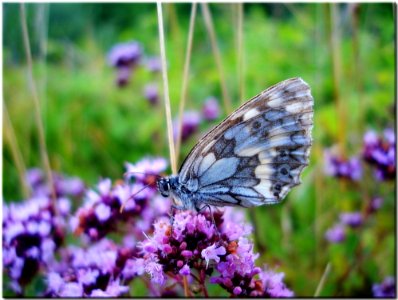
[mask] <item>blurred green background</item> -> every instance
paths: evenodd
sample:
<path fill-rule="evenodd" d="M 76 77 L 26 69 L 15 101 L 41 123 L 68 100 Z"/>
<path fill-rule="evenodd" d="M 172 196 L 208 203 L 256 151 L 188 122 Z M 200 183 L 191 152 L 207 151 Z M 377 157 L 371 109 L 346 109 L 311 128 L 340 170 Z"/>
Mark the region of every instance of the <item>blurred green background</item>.
<path fill-rule="evenodd" d="M 234 109 L 240 105 L 239 48 L 243 49 L 243 98 L 249 99 L 271 85 L 288 78 L 300 76 L 311 86 L 315 102 L 313 145 L 310 165 L 304 172 L 302 184 L 291 192 L 284 203 L 276 206 L 255 208 L 251 216 L 257 225 L 256 246 L 261 255 L 258 262 L 285 272 L 287 285 L 299 296 L 313 296 L 328 263 L 331 267 L 320 296 L 371 296 L 371 284 L 395 273 L 395 211 L 394 182 L 376 182 L 369 168 L 365 167 L 365 177 L 358 183 L 352 183 L 325 176 L 323 172 L 323 150 L 337 144 L 342 156 L 361 155 L 363 135 L 368 128 L 380 132 L 387 127 L 395 127 L 395 59 L 394 4 L 353 4 L 244 4 L 243 37 L 240 45 L 238 37 L 238 4 L 210 4 L 227 87 Z M 117 43 L 135 40 L 142 44 L 145 57 L 160 56 L 156 4 L 42 4 L 26 4 L 27 21 L 33 59 L 33 72 L 40 102 L 48 156 L 52 169 L 66 174 L 81 177 L 90 187 L 101 177 L 122 178 L 124 161 L 134 162 L 146 156 L 169 156 L 163 101 L 155 108 L 144 99 L 143 88 L 148 83 L 155 83 L 162 89 L 161 73 L 151 73 L 144 67 L 137 67 L 128 86 L 121 89 L 115 83 L 116 72 L 106 61 L 107 52 Z M 19 4 L 3 4 L 3 120 L 10 119 L 13 128 L 3 123 L 3 196 L 6 201 L 18 201 L 24 198 L 15 161 L 16 153 L 11 146 L 9 138 L 14 132 L 20 156 L 26 168 L 43 166 L 40 154 L 32 91 L 29 85 L 27 65 L 22 36 Z M 186 109 L 200 110 L 207 96 L 216 96 L 222 106 L 222 93 L 219 74 L 201 9 L 199 4 L 195 24 Z M 177 116 L 179 105 L 191 4 L 163 4 L 172 115 Z M 330 244 L 324 238 L 325 231 L 337 221 L 341 212 L 363 209 L 365 201 L 376 194 L 384 198 L 383 208 L 359 229 L 349 231 L 346 241 L 341 244 Z M 200 132 L 182 144 L 180 163 L 200 136 L 227 116 L 224 108 L 222 114 L 217 121 L 201 124 Z"/>

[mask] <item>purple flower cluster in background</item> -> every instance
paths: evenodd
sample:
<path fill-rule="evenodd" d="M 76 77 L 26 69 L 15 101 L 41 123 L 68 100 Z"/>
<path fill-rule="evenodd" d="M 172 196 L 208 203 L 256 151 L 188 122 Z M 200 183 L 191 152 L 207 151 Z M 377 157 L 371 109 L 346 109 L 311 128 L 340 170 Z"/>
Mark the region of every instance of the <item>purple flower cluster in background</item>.
<path fill-rule="evenodd" d="M 208 121 L 212 121 L 217 119 L 219 117 L 220 111 L 219 105 L 217 99 L 214 97 L 208 97 L 205 101 L 205 102 L 202 108 L 202 114 L 204 119 Z"/>
<path fill-rule="evenodd" d="M 10 286 L 17 294 L 22 294 L 24 286 L 30 283 L 40 269 L 45 269 L 54 261 L 54 251 L 60 247 L 66 234 L 67 224 L 67 219 L 71 210 L 71 199 L 78 199 L 84 192 L 85 187 L 82 181 L 75 177 L 66 177 L 54 172 L 52 174 L 54 186 L 55 199 L 51 198 L 53 197 L 52 189 L 46 183 L 44 171 L 35 168 L 27 171 L 25 178 L 27 184 L 30 188 L 31 192 L 30 198 L 21 203 L 17 203 L 3 204 L 3 265 L 11 279 Z M 56 202 L 57 208 L 53 207 Z"/>
<path fill-rule="evenodd" d="M 146 66 L 149 71 L 156 73 L 156 72 L 160 72 L 162 69 L 161 59 L 158 57 L 151 57 L 146 60 Z"/>
<path fill-rule="evenodd" d="M 333 177 L 342 178 L 354 181 L 359 181 L 362 177 L 362 168 L 361 164 L 360 159 L 355 156 L 347 160 L 343 158 L 333 154 L 331 150 L 329 149 L 324 151 L 324 168 L 325 174 Z"/>
<path fill-rule="evenodd" d="M 130 247 L 116 245 L 115 243 L 107 239 L 102 240 L 85 248 L 74 246 L 69 246 L 61 252 L 61 259 L 57 263 L 53 264 L 51 270 L 47 273 L 46 278 L 47 286 L 46 297 L 117 297 L 128 294 L 129 290 L 128 284 L 133 277 L 125 275 L 126 262 L 133 254 Z"/>
<path fill-rule="evenodd" d="M 181 131 L 181 140 L 184 141 L 188 140 L 191 136 L 197 132 L 199 127 L 203 120 L 209 121 L 213 121 L 219 117 L 220 111 L 217 99 L 214 97 L 210 97 L 205 100 L 201 113 L 193 110 L 184 112 L 182 120 Z M 173 129 L 174 139 L 176 139 L 178 135 L 179 123 L 178 119 L 173 120 Z"/>
<path fill-rule="evenodd" d="M 342 224 L 338 223 L 334 225 L 331 228 L 326 231 L 325 236 L 325 237 L 329 242 L 334 243 L 340 243 L 344 241 L 346 237 L 346 230 L 344 226 Z"/>
<path fill-rule="evenodd" d="M 82 180 L 76 177 L 66 177 L 62 175 L 55 172 L 51 173 L 54 185 L 54 191 L 57 197 L 81 197 L 85 190 L 85 186 Z M 49 197 L 52 196 L 52 191 L 49 186 L 46 182 L 46 177 L 44 172 L 40 169 L 36 168 L 33 168 L 26 171 L 25 178 L 26 182 L 30 188 L 33 196 L 45 196 Z"/>
<path fill-rule="evenodd" d="M 159 93 L 157 85 L 152 83 L 153 84 L 147 84 L 144 88 L 144 95 L 145 99 L 147 99 L 150 104 L 154 106 L 158 104 L 159 100 Z"/>
<path fill-rule="evenodd" d="M 98 184 L 96 190 L 88 190 L 84 198 L 83 206 L 78 209 L 75 216 L 71 218 L 70 223 L 74 232 L 79 233 L 84 232 L 91 240 L 99 240 L 111 231 L 116 231 L 119 223 L 127 223 L 139 234 L 150 229 L 155 216 L 161 215 L 167 213 L 169 208 L 167 201 L 155 197 L 157 192 L 155 184 L 156 176 L 167 168 L 167 162 L 162 158 L 155 159 L 144 159 L 135 165 L 128 163 L 126 164 L 128 177 L 136 177 L 135 183 L 118 182 L 113 187 L 110 179 L 103 179 Z M 136 217 L 141 217 L 145 222 L 140 221 L 133 226 L 132 221 L 135 221 Z M 121 206 L 125 203 L 123 214 L 120 212 Z M 156 207 L 152 207 L 153 203 L 157 203 Z"/>
<path fill-rule="evenodd" d="M 396 177 L 396 151 L 395 153 L 396 143 L 395 134 L 394 130 L 388 128 L 384 130 L 383 137 L 377 135 L 377 133 L 373 131 L 368 131 L 364 136 L 364 143 L 362 157 L 366 162 L 375 167 L 375 177 L 380 181 L 395 179 Z M 353 181 L 357 181 L 361 179 L 363 170 L 359 158 L 355 156 L 347 160 L 332 153 L 333 152 L 329 149 L 324 151 L 324 158 L 325 166 L 324 170 L 326 175 L 348 179 Z"/>
<path fill-rule="evenodd" d="M 351 212 L 349 213 L 341 213 L 339 217 L 340 221 L 327 230 L 325 234 L 325 237 L 329 242 L 334 243 L 339 243 L 344 241 L 346 237 L 346 227 L 356 228 L 362 225 L 363 221 L 363 217 L 361 213 L 359 212 Z"/>
<path fill-rule="evenodd" d="M 374 297 L 381 298 L 395 298 L 396 296 L 396 281 L 394 277 L 386 277 L 382 283 L 378 284 L 374 284 L 372 288 L 373 294 Z"/>
<path fill-rule="evenodd" d="M 53 262 L 55 250 L 60 247 L 64 239 L 66 230 L 66 217 L 69 213 L 71 204 L 69 199 L 65 197 L 56 198 L 58 205 L 57 215 L 56 216 L 52 200 L 46 196 L 42 195 L 40 196 L 34 196 L 28 200 L 22 203 L 12 203 L 8 205 L 3 205 L 3 265 L 11 279 L 11 288 L 18 294 L 22 294 L 24 286 L 30 283 L 42 267 L 46 269 L 48 265 Z"/>
<path fill-rule="evenodd" d="M 111 66 L 117 69 L 117 80 L 116 82 L 119 87 L 122 87 L 128 84 L 129 80 L 135 66 L 137 66 L 142 56 L 143 52 L 141 44 L 135 41 L 130 41 L 132 42 L 121 43 L 114 46 L 110 51 L 108 55 L 108 61 Z"/>
<path fill-rule="evenodd" d="M 174 140 L 176 140 L 179 134 L 179 130 L 181 127 L 181 141 L 185 141 L 191 136 L 195 133 L 196 133 L 202 120 L 201 115 L 196 111 L 187 111 L 183 113 L 182 122 L 181 126 L 180 126 L 178 118 L 173 121 L 173 132 Z"/>
<path fill-rule="evenodd" d="M 363 225 L 363 224 L 369 215 L 378 211 L 383 203 L 383 199 L 380 197 L 374 197 L 366 204 L 366 208 L 363 213 L 358 211 L 352 212 L 344 212 L 339 215 L 339 221 L 326 231 L 325 235 L 325 239 L 332 243 L 340 243 L 345 241 L 346 236 L 347 232 L 347 228 L 355 229 Z"/>
<path fill-rule="evenodd" d="M 388 128 L 384 130 L 383 137 L 379 136 L 373 131 L 368 131 L 364 136 L 364 144 L 363 157 L 366 162 L 375 167 L 375 176 L 379 181 L 395 179 L 396 177 L 396 163 L 395 152 L 396 144 L 395 133 L 393 129 Z"/>

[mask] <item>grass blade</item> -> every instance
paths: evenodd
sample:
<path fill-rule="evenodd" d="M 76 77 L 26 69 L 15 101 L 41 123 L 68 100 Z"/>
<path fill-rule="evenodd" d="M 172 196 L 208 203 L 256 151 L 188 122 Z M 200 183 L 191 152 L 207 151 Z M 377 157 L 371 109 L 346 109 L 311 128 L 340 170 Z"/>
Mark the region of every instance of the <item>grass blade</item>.
<path fill-rule="evenodd" d="M 162 73 L 164 89 L 164 99 L 166 116 L 168 136 L 170 156 L 171 166 L 173 174 L 177 174 L 176 155 L 175 148 L 174 144 L 172 122 L 170 101 L 169 94 L 169 90 L 167 72 L 166 58 L 165 47 L 164 33 L 163 18 L 162 7 L 160 2 L 157 2 L 158 27 L 159 31 L 159 37 L 160 47 L 162 66 Z"/>
<path fill-rule="evenodd" d="M 33 73 L 33 67 L 32 60 L 29 37 L 26 20 L 25 4 L 21 2 L 20 7 L 20 18 L 22 30 L 24 48 L 27 61 L 28 74 L 28 78 L 33 100 L 34 106 L 35 119 L 38 132 L 39 144 L 41 157 L 44 168 L 46 175 L 47 180 L 50 186 L 51 194 L 52 199 L 55 212 L 57 212 L 57 208 L 56 197 L 49 159 L 46 145 L 43 125 L 37 88 L 34 78 Z"/>
<path fill-rule="evenodd" d="M 225 74 L 222 65 L 221 60 L 221 56 L 220 51 L 218 46 L 213 23 L 210 11 L 207 3 L 201 3 L 202 11 L 205 23 L 210 39 L 212 49 L 215 59 L 219 74 L 220 78 L 221 87 L 223 96 L 224 106 L 227 114 L 230 114 L 232 112 L 232 108 L 231 101 L 226 84 Z"/>
<path fill-rule="evenodd" d="M 182 81 L 182 88 L 179 109 L 178 126 L 178 130 L 176 150 L 176 162 L 178 165 L 179 153 L 180 155 L 181 139 L 182 127 L 183 115 L 186 99 L 187 89 L 189 76 L 190 58 L 191 58 L 192 46 L 194 27 L 196 14 L 196 10 L 197 4 L 192 2 L 190 21 L 188 37 L 187 44 L 185 59 L 183 76 Z"/>

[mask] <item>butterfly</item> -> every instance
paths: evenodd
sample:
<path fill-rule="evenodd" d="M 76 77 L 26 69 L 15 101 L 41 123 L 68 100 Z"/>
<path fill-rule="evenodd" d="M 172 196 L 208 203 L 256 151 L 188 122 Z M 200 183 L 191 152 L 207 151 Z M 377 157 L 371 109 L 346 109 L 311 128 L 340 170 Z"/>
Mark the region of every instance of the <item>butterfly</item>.
<path fill-rule="evenodd" d="M 300 183 L 300 175 L 304 167 L 308 165 L 310 149 L 312 142 L 311 132 L 313 125 L 313 99 L 309 86 L 300 78 L 292 78 L 279 83 L 265 90 L 245 103 L 218 125 L 200 139 L 183 162 L 177 175 L 166 177 L 159 177 L 156 181 L 157 187 L 162 196 L 167 197 L 171 196 L 179 201 L 180 205 L 173 205 L 175 209 L 200 211 L 207 206 L 235 206 L 250 207 L 281 202 L 291 189 Z"/>

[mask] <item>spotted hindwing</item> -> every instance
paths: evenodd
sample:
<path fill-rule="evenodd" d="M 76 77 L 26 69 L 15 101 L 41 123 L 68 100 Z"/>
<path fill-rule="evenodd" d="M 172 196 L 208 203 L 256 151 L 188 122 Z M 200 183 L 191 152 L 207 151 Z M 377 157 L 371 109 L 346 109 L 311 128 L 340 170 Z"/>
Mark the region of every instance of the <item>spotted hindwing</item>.
<path fill-rule="evenodd" d="M 208 204 L 219 206 L 230 205 L 238 205 L 246 207 L 276 203 L 282 200 L 292 187 L 300 183 L 300 174 L 304 167 L 308 165 L 310 147 L 312 143 L 311 132 L 313 124 L 313 99 L 308 85 L 300 78 L 292 78 L 271 87 L 245 103 L 221 123 L 203 137 L 192 150 L 181 167 L 179 174 L 179 180 L 180 184 L 188 187 L 195 186 L 202 202 Z"/>

